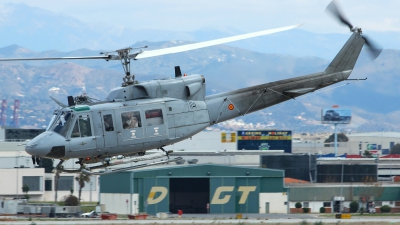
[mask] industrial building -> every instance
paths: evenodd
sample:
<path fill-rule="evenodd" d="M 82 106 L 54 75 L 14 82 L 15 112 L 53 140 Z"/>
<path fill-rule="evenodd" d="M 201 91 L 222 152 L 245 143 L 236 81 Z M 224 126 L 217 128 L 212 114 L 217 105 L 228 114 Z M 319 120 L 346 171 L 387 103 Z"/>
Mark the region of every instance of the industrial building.
<path fill-rule="evenodd" d="M 310 208 L 310 212 L 318 213 L 321 207 L 325 208 L 327 212 L 331 212 L 348 211 L 350 202 L 355 201 L 367 208 L 368 208 L 372 202 L 378 213 L 379 211 L 379 206 L 388 205 L 392 207 L 392 212 L 400 212 L 400 183 L 375 183 L 372 182 L 368 183 L 348 183 L 344 184 L 338 183 L 327 183 L 323 184 L 319 183 L 310 183 L 306 184 L 302 183 L 294 183 L 286 184 L 288 191 L 290 211 L 292 213 L 296 203 L 300 202 L 304 208 Z M 342 201 L 342 210 L 339 208 Z"/>
<path fill-rule="evenodd" d="M 184 165 L 172 166 L 166 165 L 155 168 L 151 168 L 105 175 L 101 175 L 101 183 L 100 187 L 101 203 L 105 205 L 105 210 L 116 213 L 127 214 L 146 212 L 154 215 L 159 212 L 169 212 L 176 213 L 178 209 L 186 213 L 207 213 L 207 209 L 211 213 L 287 213 L 287 191 L 284 185 L 284 171 L 259 168 L 249 168 L 243 167 L 207 164 L 199 165 Z"/>
<path fill-rule="evenodd" d="M 50 202 L 55 200 L 55 173 L 45 173 L 43 168 L 23 168 L 18 168 L 0 169 L 0 197 L 12 199 L 13 198 L 24 198 L 25 193 L 22 192 L 22 188 L 24 184 L 29 185 L 29 190 L 28 195 L 30 196 L 30 200 L 35 201 L 45 201 Z M 58 202 L 65 196 L 69 195 L 72 188 L 74 191 L 74 195 L 77 195 L 79 188 L 78 182 L 75 179 L 75 174 L 63 174 L 60 174 L 58 185 L 57 198 Z M 91 176 L 90 180 L 82 190 L 82 201 L 89 201 L 98 202 L 98 176 Z"/>
<path fill-rule="evenodd" d="M 367 182 L 327 183 L 296 182 L 284 183 L 284 170 L 278 170 L 207 164 L 199 165 L 167 165 L 151 168 L 105 175 L 101 175 L 101 203 L 107 211 L 123 214 L 146 212 L 154 215 L 161 212 L 169 212 L 176 213 L 179 209 L 186 213 L 293 213 L 297 202 L 301 202 L 304 208 L 310 208 L 310 212 L 318 213 L 321 207 L 325 208 L 327 212 L 338 212 L 342 210 L 348 210 L 350 202 L 356 201 L 362 204 L 364 198 L 368 198 L 363 204 L 373 203 L 377 211 L 381 205 L 388 205 L 392 207 L 394 212 L 400 212 L 400 184 L 390 182 L 378 183 L 371 181 Z"/>

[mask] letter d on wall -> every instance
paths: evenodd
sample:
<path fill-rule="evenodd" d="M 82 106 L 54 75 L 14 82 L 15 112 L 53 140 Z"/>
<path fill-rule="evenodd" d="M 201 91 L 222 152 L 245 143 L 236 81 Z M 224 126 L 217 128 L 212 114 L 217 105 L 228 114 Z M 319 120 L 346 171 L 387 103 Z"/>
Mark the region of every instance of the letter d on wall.
<path fill-rule="evenodd" d="M 147 204 L 156 204 L 162 201 L 166 196 L 168 192 L 167 188 L 160 186 L 156 186 L 152 187 L 148 196 L 147 202 L 149 203 Z M 155 197 L 157 192 L 161 193 L 157 198 L 153 198 Z"/>

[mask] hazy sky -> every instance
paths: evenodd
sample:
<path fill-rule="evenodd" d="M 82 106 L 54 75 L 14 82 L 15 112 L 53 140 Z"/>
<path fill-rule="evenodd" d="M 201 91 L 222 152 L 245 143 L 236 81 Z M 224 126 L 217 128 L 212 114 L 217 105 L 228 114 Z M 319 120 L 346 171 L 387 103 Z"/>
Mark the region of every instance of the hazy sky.
<path fill-rule="evenodd" d="M 301 23 L 305 23 L 301 29 L 319 33 L 344 33 L 349 31 L 341 26 L 325 13 L 323 12 L 331 0 L 203 0 L 199 1 L 187 0 L 70 0 L 0 0 L 0 4 L 22 2 L 30 6 L 37 7 L 74 17 L 82 21 L 97 24 L 119 25 L 127 28 L 138 29 L 146 28 L 157 29 L 188 31 L 210 26 L 234 28 L 238 30 L 248 32 Z M 399 0 L 342 0 L 338 2 L 343 10 L 352 23 L 357 26 L 362 27 L 364 32 L 369 30 L 378 31 L 400 31 Z"/>

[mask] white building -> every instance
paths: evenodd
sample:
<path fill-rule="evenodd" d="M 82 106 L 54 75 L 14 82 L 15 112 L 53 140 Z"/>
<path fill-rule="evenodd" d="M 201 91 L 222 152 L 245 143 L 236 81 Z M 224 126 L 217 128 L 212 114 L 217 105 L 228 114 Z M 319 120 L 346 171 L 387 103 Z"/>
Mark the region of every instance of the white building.
<path fill-rule="evenodd" d="M 8 169 L 0 169 L 0 198 L 24 198 L 25 194 L 22 190 L 22 186 L 26 185 L 30 188 L 28 194 L 30 197 L 30 201 L 40 201 L 53 202 L 55 199 L 55 177 L 54 179 L 55 174 L 51 173 L 44 173 L 44 168 L 10 168 Z M 75 181 L 76 174 L 60 174 L 58 185 L 57 200 L 60 201 L 65 196 L 70 195 L 71 187 L 74 191 L 73 194 L 78 196 L 79 185 L 77 181 Z M 85 183 L 85 186 L 82 190 L 82 195 L 81 197 L 82 201 L 89 202 L 89 201 L 96 202 L 99 200 L 98 196 L 99 196 L 98 192 L 99 188 L 98 176 L 91 176 L 91 180 L 89 183 Z"/>

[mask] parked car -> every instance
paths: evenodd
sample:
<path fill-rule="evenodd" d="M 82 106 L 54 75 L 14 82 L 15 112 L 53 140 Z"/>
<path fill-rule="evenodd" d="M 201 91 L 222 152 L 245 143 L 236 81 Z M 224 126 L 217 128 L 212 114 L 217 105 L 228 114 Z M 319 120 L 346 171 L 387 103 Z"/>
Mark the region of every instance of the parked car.
<path fill-rule="evenodd" d="M 94 218 L 98 216 L 98 215 L 95 211 L 91 211 L 91 212 L 81 214 L 81 217 L 86 218 Z"/>

